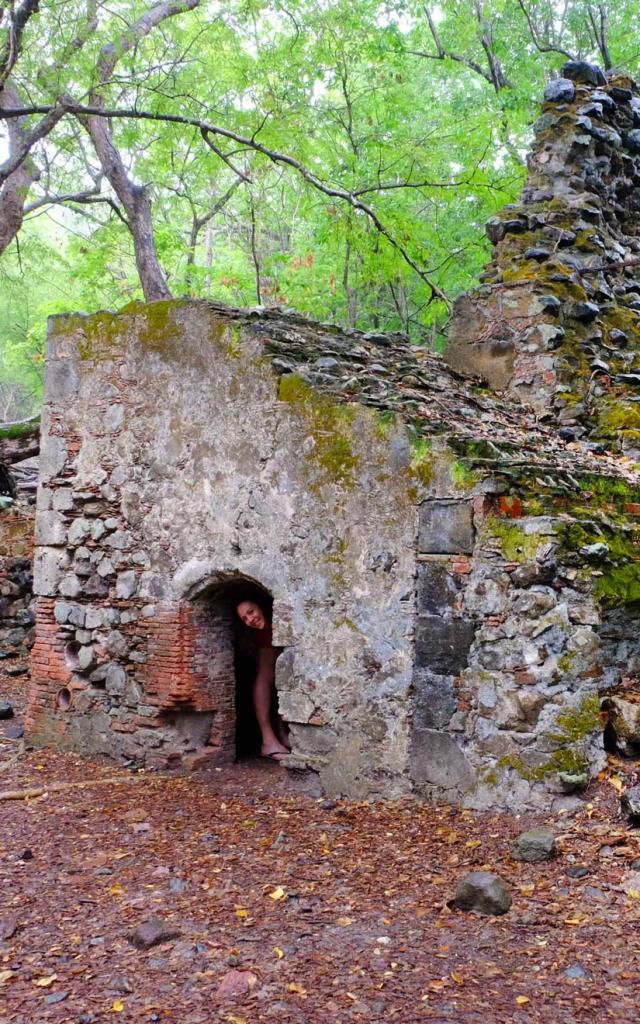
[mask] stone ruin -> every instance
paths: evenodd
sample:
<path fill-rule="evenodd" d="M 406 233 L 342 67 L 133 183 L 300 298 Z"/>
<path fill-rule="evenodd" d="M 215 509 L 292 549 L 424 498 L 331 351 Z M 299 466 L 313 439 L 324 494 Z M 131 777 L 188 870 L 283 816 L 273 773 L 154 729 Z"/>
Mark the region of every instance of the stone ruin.
<path fill-rule="evenodd" d="M 244 669 L 234 628 L 233 601 L 244 587 L 273 599 L 274 642 L 283 647 L 276 678 L 281 713 L 292 729 L 288 768 L 315 771 L 325 792 L 353 796 L 416 794 L 474 806 L 536 807 L 582 789 L 604 764 L 605 748 L 639 752 L 640 603 L 640 95 L 630 78 L 605 76 L 591 65 L 569 64 L 547 90 L 521 198 L 488 223 L 494 253 L 480 287 L 455 305 L 447 360 L 409 345 L 402 336 L 343 331 L 276 310 L 244 312 L 197 300 L 131 305 L 119 312 L 50 320 L 36 528 L 35 582 L 37 618 L 27 730 L 30 741 L 164 768 L 222 764 L 235 758 Z"/>
<path fill-rule="evenodd" d="M 29 669 L 29 654 L 35 638 L 35 619 L 32 589 L 32 567 L 34 540 L 34 508 L 37 473 L 37 457 L 39 445 L 34 422 L 29 421 L 0 428 L 0 696 L 6 678 L 27 677 Z"/>

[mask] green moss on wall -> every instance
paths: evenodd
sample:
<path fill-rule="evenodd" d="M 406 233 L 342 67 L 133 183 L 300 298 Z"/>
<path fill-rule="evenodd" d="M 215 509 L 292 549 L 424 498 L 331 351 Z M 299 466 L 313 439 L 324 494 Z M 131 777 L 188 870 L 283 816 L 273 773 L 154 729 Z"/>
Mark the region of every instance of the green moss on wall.
<path fill-rule="evenodd" d="M 419 438 L 412 442 L 412 454 L 409 469 L 410 476 L 424 486 L 428 486 L 433 478 L 434 471 L 432 459 L 432 445 L 429 439 Z"/>
<path fill-rule="evenodd" d="M 451 464 L 450 470 L 453 483 L 456 490 L 466 492 L 472 491 L 481 478 L 480 474 L 475 470 L 469 466 L 467 462 L 459 460 L 454 460 Z"/>
<path fill-rule="evenodd" d="M 354 482 L 354 472 L 358 465 L 358 458 L 354 451 L 354 440 L 350 429 L 355 417 L 355 410 L 349 406 L 336 404 L 311 388 L 296 373 L 280 377 L 278 398 L 293 408 L 304 421 L 315 443 L 314 450 L 309 456 L 320 468 L 325 478 L 345 486 L 352 486 Z"/>
<path fill-rule="evenodd" d="M 593 577 L 595 595 L 606 605 L 618 605 L 640 601 L 640 527 L 625 527 L 603 522 L 583 521 L 565 524 L 561 529 L 561 551 L 572 561 L 586 566 L 585 571 Z M 580 553 L 596 544 L 606 545 L 606 550 L 592 556 Z"/>
<path fill-rule="evenodd" d="M 499 540 L 501 549 L 507 561 L 514 562 L 525 562 L 534 558 L 540 546 L 545 542 L 546 538 L 539 534 L 526 534 L 522 527 L 492 516 L 486 518 L 484 527 L 491 535 Z"/>
<path fill-rule="evenodd" d="M 585 739 L 592 733 L 601 730 L 600 707 L 600 700 L 597 693 L 589 693 L 584 696 L 576 707 L 564 709 L 556 718 L 554 731 L 547 734 L 548 739 L 563 745 L 574 744 Z"/>

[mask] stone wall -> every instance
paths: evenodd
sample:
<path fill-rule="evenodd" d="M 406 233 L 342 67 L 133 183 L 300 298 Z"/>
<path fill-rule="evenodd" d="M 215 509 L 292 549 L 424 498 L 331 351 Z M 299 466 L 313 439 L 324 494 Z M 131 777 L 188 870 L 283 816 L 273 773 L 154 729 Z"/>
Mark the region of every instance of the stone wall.
<path fill-rule="evenodd" d="M 53 319 L 50 329 L 36 534 L 35 588 L 39 598 L 28 734 L 34 741 L 164 765 L 213 762 L 233 757 L 232 643 L 229 634 L 229 589 L 244 580 L 264 588 L 274 599 L 274 642 L 286 648 L 278 664 L 279 705 L 292 730 L 294 753 L 290 763 L 317 769 L 327 790 L 362 792 L 406 789 L 412 660 L 415 506 L 407 495 L 411 450 L 402 426 L 381 425 L 377 413 L 359 406 L 341 411 L 289 372 L 279 377 L 264 356 L 264 332 L 223 317 L 205 303 L 166 303 L 112 315 Z"/>
<path fill-rule="evenodd" d="M 520 198 L 488 223 L 487 232 L 494 245 L 493 259 L 483 276 L 484 285 L 458 301 L 449 338 L 448 359 L 452 367 L 484 376 L 494 388 L 507 389 L 556 422 L 567 440 L 591 438 L 626 449 L 639 449 L 640 416 L 636 399 L 640 373 L 640 127 L 640 94 L 635 83 L 625 75 L 604 72 L 591 65 L 570 61 L 547 89 L 528 162 L 529 174 Z"/>
<path fill-rule="evenodd" d="M 0 674 L 12 676 L 26 676 L 28 672 L 28 662 L 29 652 L 33 644 L 35 632 L 34 627 L 35 619 L 32 586 L 31 564 L 33 553 L 34 509 L 14 504 L 0 511 Z"/>

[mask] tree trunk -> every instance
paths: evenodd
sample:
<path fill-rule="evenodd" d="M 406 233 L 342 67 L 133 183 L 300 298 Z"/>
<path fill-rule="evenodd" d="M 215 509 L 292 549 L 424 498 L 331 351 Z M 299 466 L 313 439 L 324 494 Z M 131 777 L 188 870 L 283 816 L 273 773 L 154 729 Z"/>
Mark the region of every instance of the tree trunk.
<path fill-rule="evenodd" d="M 28 155 L 18 167 L 6 179 L 0 191 L 0 255 L 3 253 L 19 232 L 24 218 L 24 209 L 28 192 L 31 186 L 40 176 L 39 169 Z M 19 148 L 23 140 L 23 118 L 11 118 L 6 121 L 8 133 L 10 157 Z M 0 92 L 0 106 L 9 109 L 18 107 L 22 105 L 16 91 L 6 85 Z"/>
<path fill-rule="evenodd" d="M 133 239 L 136 264 L 145 298 L 148 302 L 170 298 L 171 293 L 156 253 L 151 214 L 151 205 L 145 188 L 130 180 L 122 160 L 114 145 L 107 119 L 97 116 L 87 116 L 83 121 L 91 139 L 105 176 L 109 181 L 125 211 Z"/>

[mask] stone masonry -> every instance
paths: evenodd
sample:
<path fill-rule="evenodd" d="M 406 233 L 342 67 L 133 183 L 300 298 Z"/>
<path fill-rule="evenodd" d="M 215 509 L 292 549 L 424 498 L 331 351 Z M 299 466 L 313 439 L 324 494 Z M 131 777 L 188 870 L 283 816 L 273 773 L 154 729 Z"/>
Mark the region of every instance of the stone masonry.
<path fill-rule="evenodd" d="M 635 209 L 633 202 L 635 86 L 584 65 L 569 65 L 549 90 L 521 202 L 490 223 L 495 250 L 482 287 L 457 303 L 447 360 L 413 348 L 401 337 L 345 331 L 278 311 L 238 311 L 207 302 L 172 301 L 50 321 L 36 531 L 35 591 L 39 595 L 27 732 L 32 741 L 166 767 L 210 765 L 234 759 L 235 751 L 237 637 L 232 600 L 246 586 L 273 598 L 274 642 L 283 647 L 276 678 L 281 713 L 290 725 L 293 748 L 287 767 L 316 771 L 326 793 L 361 796 L 413 793 L 474 806 L 536 807 L 583 789 L 604 762 L 605 745 L 634 750 L 632 715 L 640 670 L 640 479 L 632 456 L 635 362 L 640 341 L 640 303 L 633 309 Z"/>

